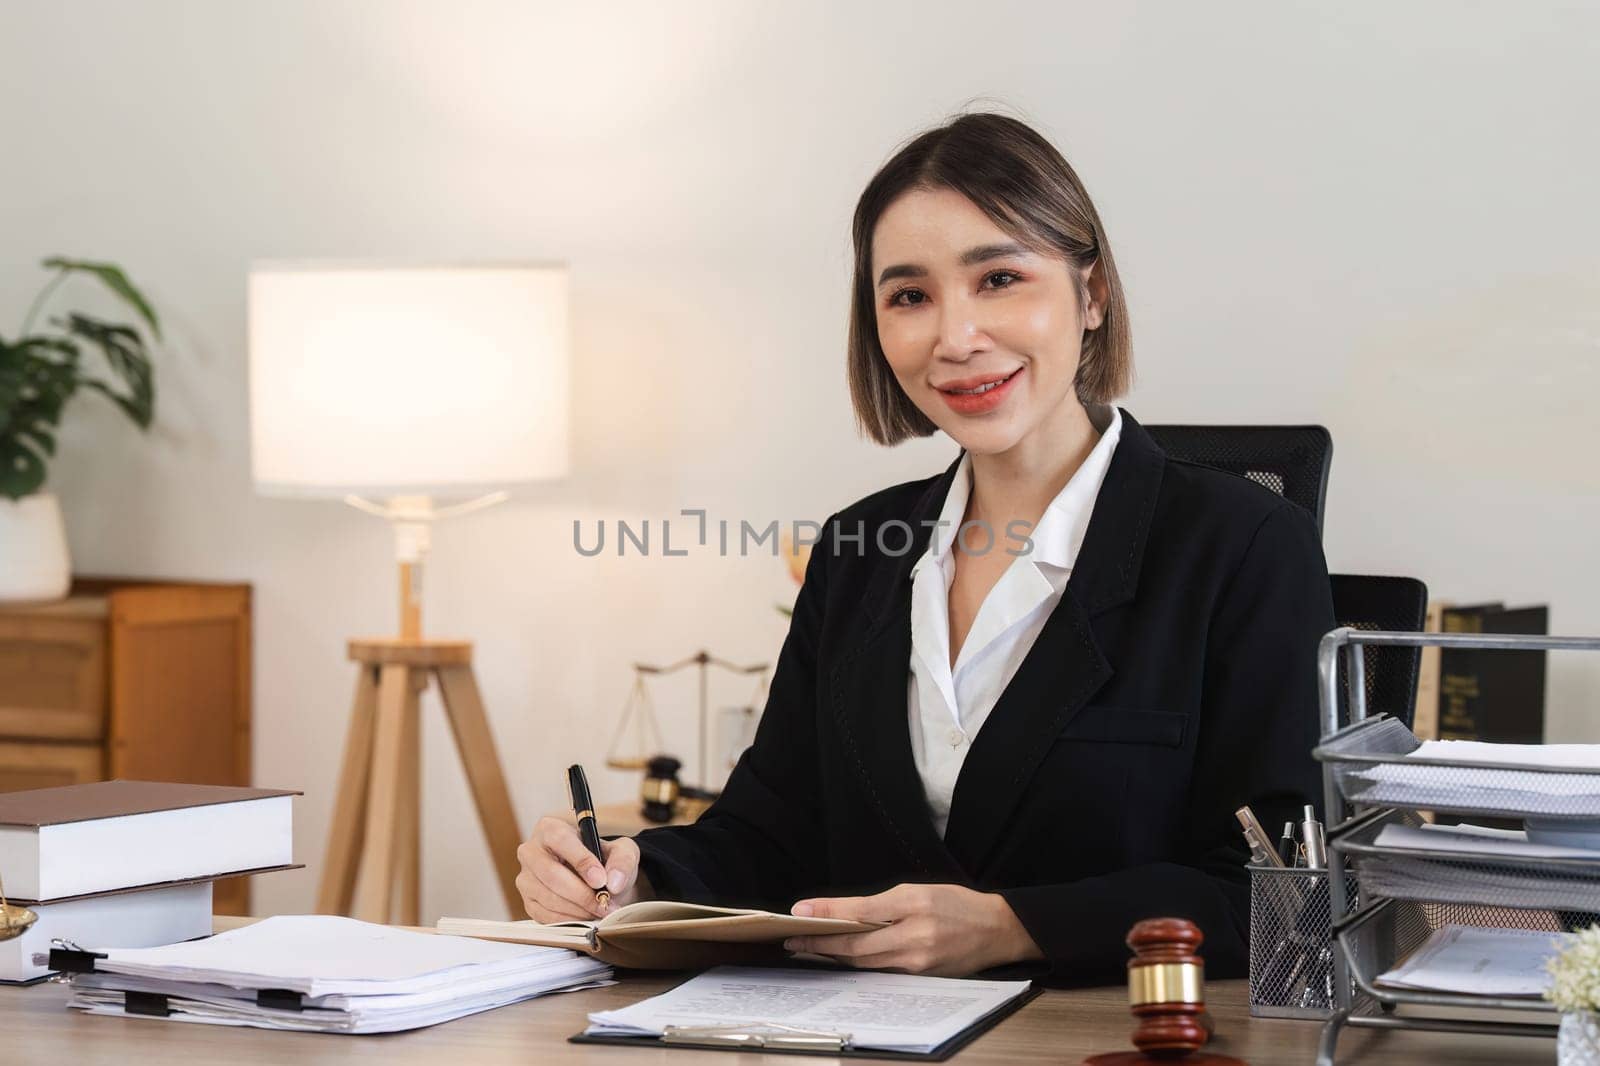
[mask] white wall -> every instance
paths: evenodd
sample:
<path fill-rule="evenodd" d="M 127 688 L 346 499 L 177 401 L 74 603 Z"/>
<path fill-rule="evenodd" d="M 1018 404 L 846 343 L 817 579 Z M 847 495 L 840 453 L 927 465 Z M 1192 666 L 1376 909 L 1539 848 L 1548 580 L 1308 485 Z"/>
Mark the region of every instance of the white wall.
<path fill-rule="evenodd" d="M 1600 382 L 1600 216 L 1594 209 L 1600 18 L 1590 5 L 922 3 L 917 6 L 754 2 L 433 2 L 8 0 L 0 4 L 0 330 L 13 331 L 49 253 L 111 258 L 147 287 L 171 329 L 158 371 L 160 424 L 146 441 L 92 399 L 79 401 L 53 472 L 80 571 L 250 580 L 256 586 L 256 780 L 305 790 L 296 825 L 305 872 L 262 880 L 257 906 L 272 911 L 311 905 L 352 680 L 342 640 L 393 626 L 390 542 L 382 524 L 336 505 L 256 499 L 249 480 L 243 303 L 245 265 L 255 257 L 560 258 L 573 265 L 575 468 L 571 478 L 439 531 L 430 577 L 430 629 L 475 638 L 481 679 L 524 824 L 563 801 L 560 769 L 574 758 L 598 766 L 636 660 L 672 661 L 703 644 L 736 660 L 775 656 L 784 627 L 772 604 L 793 591 L 773 558 L 578 558 L 571 545 L 572 520 L 656 518 L 703 506 L 717 519 L 817 518 L 878 486 L 940 470 L 954 450 L 942 439 L 882 451 L 854 437 L 842 371 L 849 213 L 862 184 L 901 140 L 979 95 L 1009 103 L 1060 144 L 1097 198 L 1131 296 L 1140 385 L 1126 403 L 1143 420 L 1323 422 L 1337 441 L 1325 544 L 1334 569 L 1421 575 L 1442 596 L 1550 602 L 1559 632 L 1600 632 L 1600 584 L 1589 551 L 1600 519 L 1591 403 Z M 493 913 L 498 903 L 446 731 L 429 716 L 425 912 Z M 1553 737 L 1600 739 L 1594 712 L 1600 669 L 1555 659 L 1549 703 Z M 665 725 L 690 748 L 692 682 L 659 689 Z M 602 800 L 631 794 L 630 774 L 599 779 Z M 717 683 L 718 700 L 743 699 L 744 682 Z"/>

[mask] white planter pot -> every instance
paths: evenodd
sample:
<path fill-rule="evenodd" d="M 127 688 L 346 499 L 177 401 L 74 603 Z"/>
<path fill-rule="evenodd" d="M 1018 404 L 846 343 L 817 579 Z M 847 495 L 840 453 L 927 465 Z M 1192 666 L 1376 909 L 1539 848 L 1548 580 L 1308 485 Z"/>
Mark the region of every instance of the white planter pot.
<path fill-rule="evenodd" d="M 1600 1066 L 1600 1024 L 1594 1011 L 1563 1012 L 1560 1019 L 1557 1040 L 1557 1061 L 1560 1066 Z"/>
<path fill-rule="evenodd" d="M 70 582 L 69 555 L 59 503 L 53 494 L 40 493 L 15 500 L 0 498 L 0 601 L 47 600 L 58 599 L 66 595 Z"/>

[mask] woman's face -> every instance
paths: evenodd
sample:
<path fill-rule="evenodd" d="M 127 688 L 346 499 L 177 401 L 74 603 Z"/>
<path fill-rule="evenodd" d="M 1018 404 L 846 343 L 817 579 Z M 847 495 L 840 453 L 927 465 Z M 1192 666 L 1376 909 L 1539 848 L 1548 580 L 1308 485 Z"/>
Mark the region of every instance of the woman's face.
<path fill-rule="evenodd" d="M 1046 424 L 1079 412 L 1074 388 L 1083 331 L 1100 325 L 1104 303 L 1093 294 L 1080 315 L 1076 271 L 1066 260 L 1026 250 L 962 194 L 946 188 L 910 190 L 891 203 L 879 220 L 873 235 L 871 269 L 879 340 L 893 374 L 916 406 L 961 446 L 974 454 L 1003 454 Z"/>

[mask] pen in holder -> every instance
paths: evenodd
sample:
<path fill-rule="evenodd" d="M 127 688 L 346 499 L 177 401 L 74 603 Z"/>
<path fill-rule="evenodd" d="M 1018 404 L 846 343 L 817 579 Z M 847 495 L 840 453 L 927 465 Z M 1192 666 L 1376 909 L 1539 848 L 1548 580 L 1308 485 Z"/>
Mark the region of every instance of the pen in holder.
<path fill-rule="evenodd" d="M 1326 868 L 1250 866 L 1251 892 L 1249 952 L 1249 1005 L 1252 1016 L 1290 1018 L 1325 1019 L 1333 1013 L 1336 1000 L 1336 972 L 1332 934 L 1332 912 Z M 1347 898 L 1356 898 L 1356 879 L 1347 874 Z"/>

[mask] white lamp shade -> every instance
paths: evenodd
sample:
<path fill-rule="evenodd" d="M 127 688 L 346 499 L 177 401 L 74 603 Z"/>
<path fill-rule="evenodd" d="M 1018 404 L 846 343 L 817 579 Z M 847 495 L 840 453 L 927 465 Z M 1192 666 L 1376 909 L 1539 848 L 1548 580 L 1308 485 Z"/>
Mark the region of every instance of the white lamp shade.
<path fill-rule="evenodd" d="M 563 265 L 395 267 L 264 263 L 251 266 L 248 295 L 252 464 L 256 491 L 269 495 L 328 496 L 464 495 L 564 475 L 568 461 L 568 273 Z"/>

